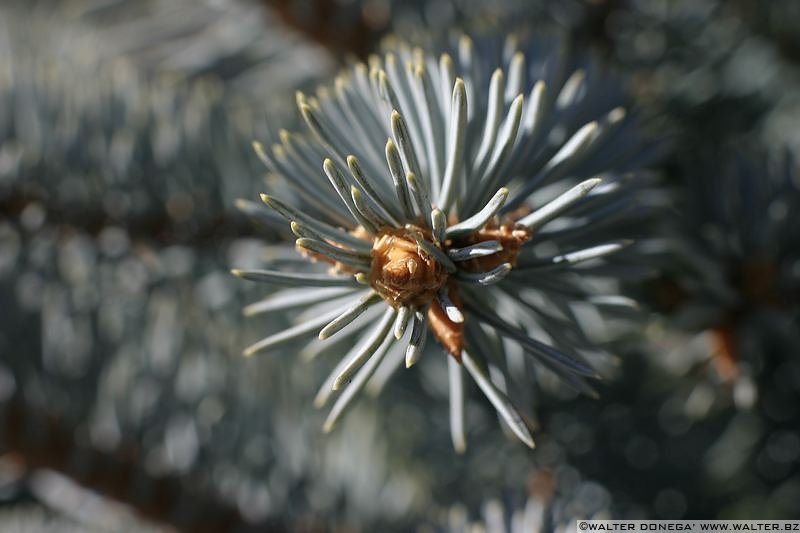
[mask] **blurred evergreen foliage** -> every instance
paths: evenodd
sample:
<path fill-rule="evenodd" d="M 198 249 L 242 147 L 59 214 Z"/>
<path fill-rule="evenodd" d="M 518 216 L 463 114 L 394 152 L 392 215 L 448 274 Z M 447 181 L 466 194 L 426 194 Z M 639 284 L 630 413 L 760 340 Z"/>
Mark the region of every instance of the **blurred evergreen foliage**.
<path fill-rule="evenodd" d="M 792 336 L 800 327 L 796 226 L 800 151 L 800 33 L 794 0 L 738 0 L 402 1 L 110 0 L 7 0 L 0 5 L 0 530 L 11 531 L 162 530 L 165 523 L 186 531 L 462 530 L 481 521 L 488 531 L 528 531 L 520 523 L 554 531 L 576 517 L 675 518 L 800 518 L 800 370 L 796 347 L 775 332 L 779 324 Z M 454 26 L 505 32 L 515 26 L 566 31 L 573 45 L 590 48 L 629 81 L 641 112 L 656 118 L 655 137 L 669 136 L 669 148 L 655 168 L 672 184 L 675 206 L 656 235 L 664 260 L 650 266 L 660 275 L 646 284 L 631 283 L 630 291 L 641 297 L 648 324 L 615 345 L 619 369 L 599 387 L 600 400 L 536 392 L 538 448 L 530 452 L 503 438 L 489 409 L 469 405 L 470 451 L 455 457 L 448 437 L 445 364 L 433 356 L 389 384 L 379 400 L 361 403 L 333 435 L 323 436 L 309 396 L 346 347 L 338 344 L 309 366 L 292 348 L 257 359 L 240 358 L 241 348 L 286 324 L 242 319 L 240 308 L 264 293 L 228 276 L 229 265 L 259 265 L 270 232 L 246 220 L 233 206 L 237 198 L 257 198 L 265 177 L 249 143 L 296 122 L 293 93 L 329 80 L 335 65 L 372 52 L 386 32 L 414 35 Z M 682 306 L 705 298 L 710 286 L 695 271 L 727 281 L 728 269 L 749 258 L 746 250 L 715 247 L 736 242 L 748 223 L 709 230 L 704 215 L 762 192 L 776 163 L 788 161 L 782 187 L 763 207 L 777 231 L 756 237 L 777 251 L 785 304 L 745 305 L 756 316 L 738 331 L 744 356 L 727 362 L 739 379 L 726 378 L 708 326 Z M 686 253 L 683 246 L 699 237 L 700 252 Z M 135 509 L 122 509 L 95 494 L 104 494 Z M 726 299 L 714 299 L 716 309 L 728 310 Z M 753 225 L 768 217 L 756 210 Z"/>

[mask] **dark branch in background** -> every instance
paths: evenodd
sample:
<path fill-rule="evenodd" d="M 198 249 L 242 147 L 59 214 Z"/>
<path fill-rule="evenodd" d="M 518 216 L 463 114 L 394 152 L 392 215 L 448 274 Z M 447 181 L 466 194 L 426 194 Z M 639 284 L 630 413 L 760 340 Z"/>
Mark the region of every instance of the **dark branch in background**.
<path fill-rule="evenodd" d="M 101 205 L 81 206 L 70 206 L 60 204 L 57 199 L 50 199 L 37 194 L 16 190 L 5 194 L 0 194 L 0 218 L 16 219 L 25 208 L 32 204 L 38 204 L 44 211 L 48 224 L 71 226 L 95 235 L 107 226 L 118 226 L 123 228 L 132 239 L 142 238 L 164 246 L 176 244 L 199 248 L 212 246 L 233 238 L 244 238 L 256 236 L 270 240 L 275 237 L 274 232 L 253 223 L 250 219 L 234 210 L 216 212 L 209 216 L 176 217 L 168 205 L 159 209 L 149 209 L 145 212 L 120 219 L 112 217 Z"/>
<path fill-rule="evenodd" d="M 380 38 L 389 28 L 391 12 L 368 8 L 369 3 L 355 2 L 345 6 L 333 0 L 313 0 L 309 2 L 295 2 L 291 0 L 262 0 L 265 4 L 281 17 L 284 23 L 338 54 L 354 54 L 361 58 L 366 58 Z M 390 8 L 390 2 L 379 3 L 374 4 Z"/>
<path fill-rule="evenodd" d="M 30 471 L 38 469 L 49 469 L 63 473 L 83 486 L 131 506 L 141 515 L 154 521 L 172 526 L 184 533 L 246 532 L 251 531 L 268 532 L 285 530 L 276 523 L 248 525 L 236 507 L 222 502 L 216 497 L 196 488 L 187 486 L 187 480 L 174 476 L 154 477 L 144 469 L 140 448 L 133 442 L 124 443 L 114 452 L 103 452 L 90 447 L 77 444 L 74 435 L 75 430 L 66 426 L 60 418 L 29 406 L 18 394 L 6 402 L 0 421 L 0 455 Z M 34 439 L 26 437 L 34 433 L 38 436 Z"/>
<path fill-rule="evenodd" d="M 330 50 L 338 57 L 351 53 L 364 60 L 373 51 L 383 35 L 390 31 L 397 12 L 404 9 L 410 11 L 415 8 L 403 1 L 356 1 L 345 4 L 334 0 L 312 0 L 308 3 L 291 0 L 262 0 L 265 6 L 278 15 L 285 24 Z M 611 15 L 624 7 L 624 0 L 584 0 L 579 2 L 582 15 L 574 21 L 560 23 L 570 27 L 569 32 L 575 43 L 595 46 L 602 50 L 610 51 L 612 44 L 606 23 Z M 448 21 L 449 25 L 457 26 L 457 20 L 464 19 L 470 20 L 476 16 L 469 7 L 451 1 L 457 19 Z M 542 6 L 525 8 L 525 15 L 531 15 L 526 11 L 532 11 Z"/>

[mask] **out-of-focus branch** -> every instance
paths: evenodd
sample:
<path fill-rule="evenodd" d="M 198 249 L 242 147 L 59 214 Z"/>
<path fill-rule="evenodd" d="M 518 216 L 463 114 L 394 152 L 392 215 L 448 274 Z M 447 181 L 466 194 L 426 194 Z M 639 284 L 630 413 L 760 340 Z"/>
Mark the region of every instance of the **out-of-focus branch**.
<path fill-rule="evenodd" d="M 275 523 L 254 525 L 247 524 L 238 509 L 198 487 L 189 487 L 187 481 L 176 476 L 155 477 L 145 470 L 139 447 L 128 441 L 112 452 L 103 452 L 76 442 L 74 429 L 68 427 L 57 417 L 29 406 L 18 395 L 9 399 L 0 410 L 0 455 L 29 471 L 39 469 L 48 469 L 57 471 L 71 478 L 81 485 L 130 506 L 143 517 L 172 527 L 184 533 L 258 532 L 283 531 L 282 527 Z"/>
<path fill-rule="evenodd" d="M 258 234 L 259 237 L 269 239 L 272 234 L 270 229 L 255 226 L 251 220 L 233 210 L 217 213 L 213 216 L 204 218 L 194 217 L 183 219 L 170 212 L 169 206 L 137 215 L 127 216 L 121 220 L 111 217 L 99 204 L 81 208 L 62 206 L 53 200 L 20 191 L 14 191 L 9 194 L 0 196 L 0 218 L 16 219 L 25 208 L 32 204 L 40 205 L 49 224 L 64 225 L 80 229 L 95 235 L 107 226 L 118 226 L 124 228 L 127 234 L 133 239 L 141 237 L 153 242 L 165 245 L 178 244 L 200 248 L 209 246 L 231 238 L 244 238 Z"/>
<path fill-rule="evenodd" d="M 372 50 L 374 45 L 390 25 L 390 2 L 354 3 L 345 8 L 354 13 L 343 13 L 345 7 L 333 0 L 314 0 L 300 4 L 291 0 L 263 0 L 264 4 L 278 14 L 285 23 L 338 54 L 354 54 L 364 59 Z M 370 10 L 369 5 L 377 6 Z"/>

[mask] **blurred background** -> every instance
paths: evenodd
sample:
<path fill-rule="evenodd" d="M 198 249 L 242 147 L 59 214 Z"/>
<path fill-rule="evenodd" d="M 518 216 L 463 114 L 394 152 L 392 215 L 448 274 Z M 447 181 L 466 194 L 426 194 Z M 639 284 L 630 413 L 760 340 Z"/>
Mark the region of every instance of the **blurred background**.
<path fill-rule="evenodd" d="M 800 2 L 794 0 L 110 0 L 0 0 L 0 531 L 20 531 L 310 531 L 546 531 L 562 529 L 577 517 L 800 519 L 800 238 L 796 221 L 800 207 Z M 662 222 L 650 275 L 628 287 L 642 302 L 643 321 L 613 346 L 619 367 L 594 400 L 559 389 L 536 396 L 536 451 L 505 439 L 485 404 L 469 406 L 470 450 L 462 457 L 452 451 L 448 429 L 446 372 L 427 361 L 392 380 L 377 400 L 362 400 L 335 433 L 321 434 L 322 415 L 312 408 L 313 394 L 326 373 L 293 351 L 246 359 L 239 355 L 270 324 L 242 317 L 241 308 L 266 293 L 229 275 L 229 267 L 253 264 L 276 235 L 248 220 L 234 205 L 237 198 L 256 199 L 267 185 L 250 141 L 299 124 L 293 92 L 330 83 L 337 70 L 377 50 L 381 38 L 391 33 L 412 37 L 453 27 L 504 35 L 509 23 L 564 34 L 571 44 L 599 56 L 630 90 L 654 137 L 665 141 L 664 155 L 653 165 L 671 189 L 675 207 Z"/>

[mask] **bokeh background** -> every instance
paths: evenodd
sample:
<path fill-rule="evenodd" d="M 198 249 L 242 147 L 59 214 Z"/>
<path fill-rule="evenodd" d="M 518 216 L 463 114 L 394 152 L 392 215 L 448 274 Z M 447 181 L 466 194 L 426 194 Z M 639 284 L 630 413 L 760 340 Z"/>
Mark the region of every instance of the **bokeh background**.
<path fill-rule="evenodd" d="M 577 517 L 662 518 L 800 518 L 800 398 L 798 208 L 800 128 L 800 4 L 796 0 L 305 0 L 0 0 L 0 531 L 464 531 L 473 526 L 495 531 L 561 530 Z M 596 401 L 561 389 L 535 392 L 537 450 L 529 451 L 503 436 L 490 409 L 477 400 L 469 406 L 470 450 L 461 457 L 452 452 L 447 423 L 446 371 L 430 357 L 390 381 L 376 400 L 362 400 L 334 434 L 324 435 L 311 399 L 326 370 L 296 348 L 245 360 L 240 350 L 276 324 L 242 317 L 240 308 L 266 294 L 263 288 L 232 278 L 228 267 L 254 265 L 277 235 L 236 210 L 237 198 L 253 199 L 268 186 L 251 142 L 279 129 L 299 126 L 293 92 L 330 82 L 338 69 L 378 49 L 381 38 L 393 32 L 411 38 L 451 28 L 505 35 L 512 21 L 517 27 L 565 34 L 567 42 L 601 58 L 629 88 L 661 149 L 651 168 L 662 176 L 675 201 L 653 238 L 654 259 L 628 289 L 642 301 L 642 319 L 615 344 L 617 371 L 601 383 Z M 767 226 L 754 237 L 769 253 L 736 244 L 742 234 Z M 767 257 L 771 268 L 753 270 L 750 259 Z M 741 191 L 764 202 L 726 201 Z M 719 348 L 733 330 L 738 350 Z M 707 320 L 709 306 L 727 319 Z M 700 231 L 713 222 L 723 236 Z M 723 203 L 724 220 L 709 219 Z"/>

